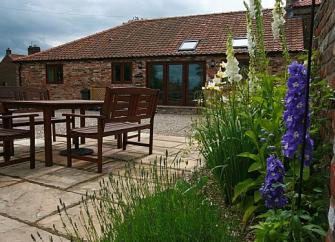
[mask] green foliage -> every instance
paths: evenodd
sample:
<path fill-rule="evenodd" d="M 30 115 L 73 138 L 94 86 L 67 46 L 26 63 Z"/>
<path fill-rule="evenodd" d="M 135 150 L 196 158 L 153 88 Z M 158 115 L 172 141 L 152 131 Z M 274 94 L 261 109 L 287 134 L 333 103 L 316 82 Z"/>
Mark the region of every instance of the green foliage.
<path fill-rule="evenodd" d="M 236 229 L 238 225 L 224 220 L 220 217 L 219 209 L 204 197 L 198 193 L 204 184 L 204 177 L 195 184 L 193 186 L 184 180 L 178 180 L 174 188 L 169 188 L 137 201 L 133 209 L 126 212 L 124 221 L 116 226 L 116 237 L 115 241 L 144 241 L 142 242 L 151 241 L 179 241 L 238 241 L 236 237 L 233 233 Z"/>
<path fill-rule="evenodd" d="M 264 222 L 260 222 L 259 224 L 252 227 L 254 231 L 255 235 L 255 242 L 278 242 L 276 241 L 288 242 L 319 241 L 324 237 L 326 233 L 322 227 L 318 225 L 312 223 L 312 218 L 308 212 L 304 210 L 298 212 L 298 214 L 291 210 L 271 210 L 262 216 L 266 218 Z"/>
<path fill-rule="evenodd" d="M 210 99 L 212 102 L 203 108 L 202 119 L 198 120 L 194 125 L 194 137 L 199 143 L 199 147 L 206 160 L 206 164 L 213 172 L 219 181 L 223 189 L 225 199 L 228 204 L 232 204 L 233 196 L 233 190 L 236 185 L 248 177 L 248 168 L 251 162 L 237 155 L 245 151 L 252 151 L 254 148 L 253 144 L 246 138 L 245 131 L 251 127 L 250 120 L 239 114 L 246 107 L 242 107 L 237 101 L 235 96 L 230 96 L 228 103 L 220 102 L 218 97 L 216 100 Z"/>
<path fill-rule="evenodd" d="M 137 167 L 129 166 L 124 176 L 114 176 L 110 174 L 108 181 L 104 180 L 100 183 L 101 188 L 98 192 L 83 198 L 83 208 L 80 212 L 81 221 L 75 221 L 70 215 L 64 203 L 59 207 L 59 211 L 63 225 L 69 237 L 74 241 L 122 241 L 126 242 L 168 241 L 240 241 L 239 221 L 225 217 L 226 212 L 210 201 L 202 192 L 209 179 L 205 176 L 193 179 L 191 183 L 185 179 L 183 171 L 177 169 L 171 170 L 167 165 L 167 157 L 157 160 L 149 171 L 142 166 Z"/>

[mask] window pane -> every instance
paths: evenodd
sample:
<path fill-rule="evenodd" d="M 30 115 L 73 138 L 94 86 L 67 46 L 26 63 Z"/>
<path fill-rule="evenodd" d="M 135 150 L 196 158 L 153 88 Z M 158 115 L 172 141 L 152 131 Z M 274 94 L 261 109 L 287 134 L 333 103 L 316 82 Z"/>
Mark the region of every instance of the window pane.
<path fill-rule="evenodd" d="M 194 63 L 195 64 L 189 64 L 188 75 L 188 91 L 187 96 L 188 94 L 187 100 L 188 98 L 188 104 L 193 104 L 193 100 L 197 98 L 200 94 L 201 88 L 202 90 L 203 80 L 203 65 Z"/>
<path fill-rule="evenodd" d="M 149 80 L 148 86 L 151 88 L 155 89 L 159 89 L 160 91 L 159 95 L 160 101 L 163 101 L 163 80 L 164 76 L 163 71 L 163 65 L 161 64 L 154 64 L 149 66 L 149 75 L 148 82 Z"/>
<path fill-rule="evenodd" d="M 124 66 L 124 81 L 127 82 L 131 82 L 132 78 L 131 79 L 132 74 L 131 63 L 125 63 Z"/>
<path fill-rule="evenodd" d="M 182 104 L 183 97 L 182 93 L 183 67 L 181 64 L 169 64 L 168 77 L 168 103 L 171 104 Z"/>
<path fill-rule="evenodd" d="M 56 84 L 63 83 L 63 65 L 61 64 L 53 64 L 51 65 L 47 65 L 46 68 L 46 75 L 47 83 L 52 84 Z"/>
<path fill-rule="evenodd" d="M 55 69 L 56 69 L 56 78 L 55 82 L 60 83 L 62 83 L 63 79 L 63 70 L 62 65 L 57 65 Z"/>
<path fill-rule="evenodd" d="M 55 76 L 54 69 L 52 66 L 47 66 L 47 82 L 52 83 L 54 83 L 55 82 L 54 77 Z"/>
<path fill-rule="evenodd" d="M 121 65 L 119 63 L 115 63 L 114 65 L 113 63 L 113 81 L 116 82 L 120 82 L 121 80 Z"/>

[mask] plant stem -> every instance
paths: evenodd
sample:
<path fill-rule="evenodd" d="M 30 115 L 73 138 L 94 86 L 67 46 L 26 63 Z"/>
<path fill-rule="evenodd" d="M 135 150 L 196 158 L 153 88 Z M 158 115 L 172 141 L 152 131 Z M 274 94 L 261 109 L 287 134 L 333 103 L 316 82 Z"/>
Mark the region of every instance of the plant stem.
<path fill-rule="evenodd" d="M 301 207 L 301 199 L 303 180 L 303 174 L 305 155 L 306 140 L 307 126 L 307 122 L 309 111 L 309 86 L 311 75 L 311 64 L 312 52 L 313 40 L 314 20 L 315 4 L 315 0 L 312 0 L 311 15 L 311 23 L 310 27 L 309 46 L 308 57 L 307 78 L 306 93 L 305 104 L 304 123 L 302 136 L 303 134 L 303 139 L 301 153 L 300 175 L 299 181 L 298 194 L 297 207 L 299 211 Z"/>

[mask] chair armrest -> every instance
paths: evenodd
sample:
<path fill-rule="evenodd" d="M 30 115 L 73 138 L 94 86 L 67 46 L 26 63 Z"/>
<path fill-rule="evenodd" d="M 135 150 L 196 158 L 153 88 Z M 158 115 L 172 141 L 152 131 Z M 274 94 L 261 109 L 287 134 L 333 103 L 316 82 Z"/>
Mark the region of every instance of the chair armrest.
<path fill-rule="evenodd" d="M 16 118 L 31 117 L 36 117 L 40 115 L 35 113 L 33 115 L 33 113 L 31 114 L 27 114 L 15 115 L 17 114 L 13 115 L 1 115 L 0 118 L 12 118 L 10 119 Z"/>
<path fill-rule="evenodd" d="M 89 115 L 77 114 L 69 113 L 66 113 L 62 114 L 62 116 L 71 117 L 76 117 L 87 118 L 91 118 L 104 119 L 105 117 L 106 116 L 98 115 Z"/>

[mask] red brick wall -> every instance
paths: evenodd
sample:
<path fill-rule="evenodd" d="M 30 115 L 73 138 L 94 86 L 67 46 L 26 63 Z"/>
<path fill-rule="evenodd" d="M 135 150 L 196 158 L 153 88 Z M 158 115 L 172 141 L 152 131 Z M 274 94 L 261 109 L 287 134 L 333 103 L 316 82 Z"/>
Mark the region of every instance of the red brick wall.
<path fill-rule="evenodd" d="M 21 63 L 21 78 L 22 86 L 43 87 L 49 88 L 52 99 L 80 99 L 80 92 L 83 88 L 113 86 L 126 86 L 130 84 L 112 84 L 111 81 L 112 72 L 111 67 L 112 60 L 85 60 L 80 61 L 73 61 L 51 62 L 63 64 L 63 84 L 46 84 L 46 64 L 50 64 L 47 62 Z M 146 86 L 146 63 L 151 62 L 201 61 L 206 62 L 206 79 L 213 78 L 215 73 L 217 72 L 217 67 L 224 57 L 212 56 L 202 56 L 198 57 L 189 57 L 175 58 L 171 57 L 163 58 L 156 58 L 121 60 L 133 63 L 133 83 L 129 85 L 142 86 Z M 280 71 L 280 67 L 282 63 L 282 59 L 280 55 L 271 55 L 270 60 L 270 68 L 273 73 Z M 246 60 L 246 56 L 236 56 L 240 60 Z M 213 68 L 211 65 L 212 60 L 214 60 L 217 66 Z M 142 67 L 141 69 L 138 69 L 140 62 Z"/>
<path fill-rule="evenodd" d="M 316 31 L 318 46 L 320 53 L 320 57 L 319 61 L 321 68 L 321 76 L 327 79 L 331 87 L 335 89 L 335 0 L 323 0 L 316 17 L 317 23 Z M 327 238 L 327 241 L 331 242 L 335 242 L 335 175 L 335 157 L 334 155 L 331 165 L 330 174 L 330 178 L 331 194 L 329 211 L 328 215 L 329 223 L 329 230 Z M 332 109 L 333 125 L 333 131 L 335 131 L 335 113 Z M 335 143 L 334 145 L 334 153 L 335 151 Z"/>
<path fill-rule="evenodd" d="M 318 24 L 316 30 L 316 34 L 318 37 L 318 45 L 320 54 L 321 75 L 328 80 L 331 87 L 335 89 L 335 0 L 324 0 L 320 7 L 319 11 L 317 15 L 317 20 Z"/>

